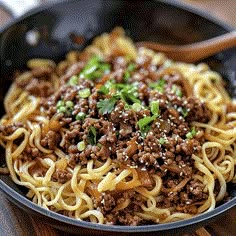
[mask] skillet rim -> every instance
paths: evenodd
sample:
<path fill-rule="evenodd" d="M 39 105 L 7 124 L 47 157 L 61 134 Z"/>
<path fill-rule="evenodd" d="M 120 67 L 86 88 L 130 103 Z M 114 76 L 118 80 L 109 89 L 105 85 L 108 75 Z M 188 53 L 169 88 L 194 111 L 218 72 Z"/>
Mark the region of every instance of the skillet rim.
<path fill-rule="evenodd" d="M 236 206 L 236 197 L 221 205 L 209 212 L 203 213 L 199 215 L 189 219 L 173 222 L 161 224 L 148 225 L 134 226 L 125 226 L 113 225 L 97 224 L 71 218 L 46 209 L 37 205 L 16 191 L 0 179 L 0 190 L 5 193 L 8 198 L 15 204 L 22 208 L 27 208 L 42 216 L 45 216 L 68 225 L 94 230 L 98 230 L 110 232 L 126 232 L 130 233 L 147 232 L 158 232 L 162 231 L 175 230 L 202 223 L 204 221 L 208 222 L 210 220 L 224 213 L 232 208 Z M 150 1 L 163 3 L 174 7 L 181 10 L 187 11 L 203 18 L 219 26 L 225 30 L 228 31 L 234 30 L 235 28 L 216 17 L 209 15 L 206 11 L 197 9 L 181 2 L 174 2 L 171 0 L 152 0 Z M 0 38 L 5 31 L 10 27 L 21 21 L 42 11 L 49 10 L 56 5 L 61 5 L 61 4 L 77 2 L 78 0 L 60 0 L 59 2 L 55 3 L 46 4 L 30 11 L 26 13 L 20 17 L 13 19 L 8 23 L 1 28 L 0 29 Z M 81 1 L 87 1 L 85 0 L 79 0 Z M 113 0 L 118 1 L 120 0 Z"/>

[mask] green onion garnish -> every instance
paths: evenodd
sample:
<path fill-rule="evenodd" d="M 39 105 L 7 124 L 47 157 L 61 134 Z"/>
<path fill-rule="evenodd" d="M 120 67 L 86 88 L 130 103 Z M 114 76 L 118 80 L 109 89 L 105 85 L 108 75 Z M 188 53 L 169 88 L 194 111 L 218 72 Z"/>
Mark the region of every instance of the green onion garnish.
<path fill-rule="evenodd" d="M 83 151 L 84 150 L 86 146 L 84 142 L 85 141 L 82 141 L 78 143 L 77 146 L 77 147 L 79 151 Z"/>
<path fill-rule="evenodd" d="M 85 98 L 89 97 L 91 93 L 89 88 L 86 88 L 81 90 L 80 89 L 79 93 L 78 93 L 80 98 Z"/>

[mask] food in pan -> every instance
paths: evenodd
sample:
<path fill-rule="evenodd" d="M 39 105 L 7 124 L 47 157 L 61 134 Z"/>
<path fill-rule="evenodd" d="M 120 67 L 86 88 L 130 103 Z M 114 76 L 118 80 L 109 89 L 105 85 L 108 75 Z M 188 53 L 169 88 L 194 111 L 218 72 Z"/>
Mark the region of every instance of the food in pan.
<path fill-rule="evenodd" d="M 190 218 L 199 214 L 210 211 L 227 196 L 227 182 L 235 181 L 236 145 L 236 106 L 224 88 L 224 82 L 219 74 L 210 70 L 206 64 L 195 65 L 171 61 L 162 54 L 143 48 L 137 49 L 121 28 L 117 28 L 109 34 L 105 33 L 98 37 L 82 52 L 70 52 L 63 61 L 57 64 L 47 59 L 30 59 L 27 65 L 29 70 L 17 74 L 4 100 L 6 114 L 2 117 L 0 125 L 0 143 L 5 149 L 6 168 L 1 167 L 1 171 L 8 171 L 15 183 L 28 189 L 27 197 L 40 206 L 64 215 L 81 220 L 104 224 L 129 225 L 142 225 L 163 223 Z"/>

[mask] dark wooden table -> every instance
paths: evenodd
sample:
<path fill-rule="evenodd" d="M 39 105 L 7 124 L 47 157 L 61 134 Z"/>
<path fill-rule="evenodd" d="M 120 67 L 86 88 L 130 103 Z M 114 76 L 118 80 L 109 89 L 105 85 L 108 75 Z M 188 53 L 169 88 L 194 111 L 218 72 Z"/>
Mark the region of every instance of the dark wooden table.
<path fill-rule="evenodd" d="M 58 236 L 69 235 L 51 227 L 46 224 L 41 222 L 35 217 L 30 216 L 26 213 L 20 209 L 15 206 L 6 199 L 0 191 L 0 236 Z M 211 14 L 212 14 L 219 18 L 236 27 L 236 0 L 172 0 L 175 1 L 181 1 L 206 11 L 210 9 Z M 207 226 L 205 229 L 200 229 L 195 233 L 190 235 L 205 236 L 209 235 L 220 236 L 236 236 L 236 208 L 228 214 L 223 216 L 223 217 Z M 0 27 L 10 19 L 9 15 L 0 9 Z"/>

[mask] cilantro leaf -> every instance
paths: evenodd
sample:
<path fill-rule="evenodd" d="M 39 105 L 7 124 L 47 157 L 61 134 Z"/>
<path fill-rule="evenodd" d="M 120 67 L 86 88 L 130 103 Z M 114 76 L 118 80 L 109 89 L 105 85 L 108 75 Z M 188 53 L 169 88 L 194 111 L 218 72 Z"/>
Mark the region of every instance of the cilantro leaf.
<path fill-rule="evenodd" d="M 122 90 L 120 93 L 120 95 L 121 99 L 127 103 L 128 105 L 132 105 L 134 103 L 141 103 L 141 101 L 133 94 L 126 90 Z"/>
<path fill-rule="evenodd" d="M 102 94 L 107 95 L 109 92 L 109 88 L 107 86 L 103 85 L 99 88 L 98 92 Z"/>
<path fill-rule="evenodd" d="M 97 104 L 97 108 L 99 108 L 99 112 L 104 115 L 105 114 L 111 113 L 114 108 L 115 104 L 117 100 L 115 97 L 112 97 L 108 99 L 100 100 Z"/>
<path fill-rule="evenodd" d="M 96 128 L 94 126 L 90 126 L 88 135 L 87 140 L 90 145 L 95 145 L 97 141 L 97 137 Z"/>
<path fill-rule="evenodd" d="M 116 84 L 115 87 L 118 91 L 117 94 L 126 104 L 131 105 L 134 103 L 141 103 L 141 102 L 138 98 L 137 86 L 136 86 L 132 84 Z"/>

